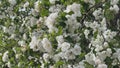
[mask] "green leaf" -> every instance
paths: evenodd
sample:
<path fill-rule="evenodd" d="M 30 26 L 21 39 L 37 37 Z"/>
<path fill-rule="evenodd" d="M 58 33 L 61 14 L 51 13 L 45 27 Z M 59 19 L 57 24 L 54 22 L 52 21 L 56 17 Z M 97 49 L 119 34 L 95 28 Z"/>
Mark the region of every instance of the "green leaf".
<path fill-rule="evenodd" d="M 85 62 L 85 68 L 93 68 L 95 67 L 87 62 Z"/>
<path fill-rule="evenodd" d="M 57 68 L 65 63 L 63 61 L 59 61 L 55 63 L 55 68 Z"/>
<path fill-rule="evenodd" d="M 97 30 L 94 34 L 94 38 L 96 38 L 98 34 L 98 32 Z"/>
<path fill-rule="evenodd" d="M 81 60 L 84 59 L 84 58 L 86 54 L 85 53 L 81 53 L 79 56 L 79 57 Z"/>
<path fill-rule="evenodd" d="M 111 10 L 107 9 L 104 14 L 107 20 L 109 21 L 113 19 L 114 19 L 115 16 L 113 15 L 115 15 L 113 10 L 112 12 Z"/>

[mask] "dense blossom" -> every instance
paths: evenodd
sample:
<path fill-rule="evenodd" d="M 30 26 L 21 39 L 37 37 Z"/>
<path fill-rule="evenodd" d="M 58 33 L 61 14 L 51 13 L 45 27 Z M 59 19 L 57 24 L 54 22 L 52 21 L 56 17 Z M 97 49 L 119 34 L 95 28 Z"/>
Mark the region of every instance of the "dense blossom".
<path fill-rule="evenodd" d="M 0 68 L 120 68 L 120 0 L 1 0 L 0 3 Z"/>
<path fill-rule="evenodd" d="M 7 62 L 9 59 L 8 53 L 10 52 L 6 51 L 3 55 L 2 60 L 3 62 Z"/>

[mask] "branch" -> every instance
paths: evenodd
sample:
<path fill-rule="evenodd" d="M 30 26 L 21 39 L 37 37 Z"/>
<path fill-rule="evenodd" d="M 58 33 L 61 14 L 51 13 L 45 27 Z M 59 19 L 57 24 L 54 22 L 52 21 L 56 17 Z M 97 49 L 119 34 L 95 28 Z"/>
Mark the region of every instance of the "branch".
<path fill-rule="evenodd" d="M 81 20 L 80 19 L 80 23 L 82 23 L 82 25 L 85 19 L 89 14 L 93 12 L 92 8 L 93 10 L 93 8 L 98 9 L 96 8 L 102 7 L 102 5 L 106 2 L 108 1 L 103 1 L 105 2 L 100 2 L 94 5 L 87 10 L 87 13 L 86 11 L 84 15 L 83 13 L 83 16 Z"/>

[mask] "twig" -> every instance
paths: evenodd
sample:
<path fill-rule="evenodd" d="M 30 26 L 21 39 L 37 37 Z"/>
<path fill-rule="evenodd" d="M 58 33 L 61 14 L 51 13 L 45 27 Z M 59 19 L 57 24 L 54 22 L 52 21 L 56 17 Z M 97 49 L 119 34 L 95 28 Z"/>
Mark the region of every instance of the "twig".
<path fill-rule="evenodd" d="M 102 6 L 106 1 L 104 2 L 100 2 L 94 5 L 87 10 L 87 13 L 86 11 L 84 15 L 83 13 L 83 16 L 81 20 L 80 19 L 80 23 L 82 23 L 82 25 L 85 19 L 89 14 L 93 12 L 92 9 L 94 8 L 98 9 L 97 8 Z"/>

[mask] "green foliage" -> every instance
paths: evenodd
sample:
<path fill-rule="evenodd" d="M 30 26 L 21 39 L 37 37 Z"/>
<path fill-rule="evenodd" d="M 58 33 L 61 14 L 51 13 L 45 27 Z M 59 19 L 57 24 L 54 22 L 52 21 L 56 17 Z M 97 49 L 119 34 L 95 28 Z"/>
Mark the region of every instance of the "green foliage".
<path fill-rule="evenodd" d="M 95 67 L 87 62 L 85 62 L 85 68 L 93 68 Z"/>
<path fill-rule="evenodd" d="M 105 16 L 108 21 L 112 20 L 113 18 L 114 20 L 115 15 L 114 11 L 110 11 L 108 8 L 105 12 Z"/>
<path fill-rule="evenodd" d="M 63 61 L 60 61 L 56 62 L 54 66 L 56 67 L 54 68 L 60 68 L 60 66 L 61 66 L 65 63 Z"/>

